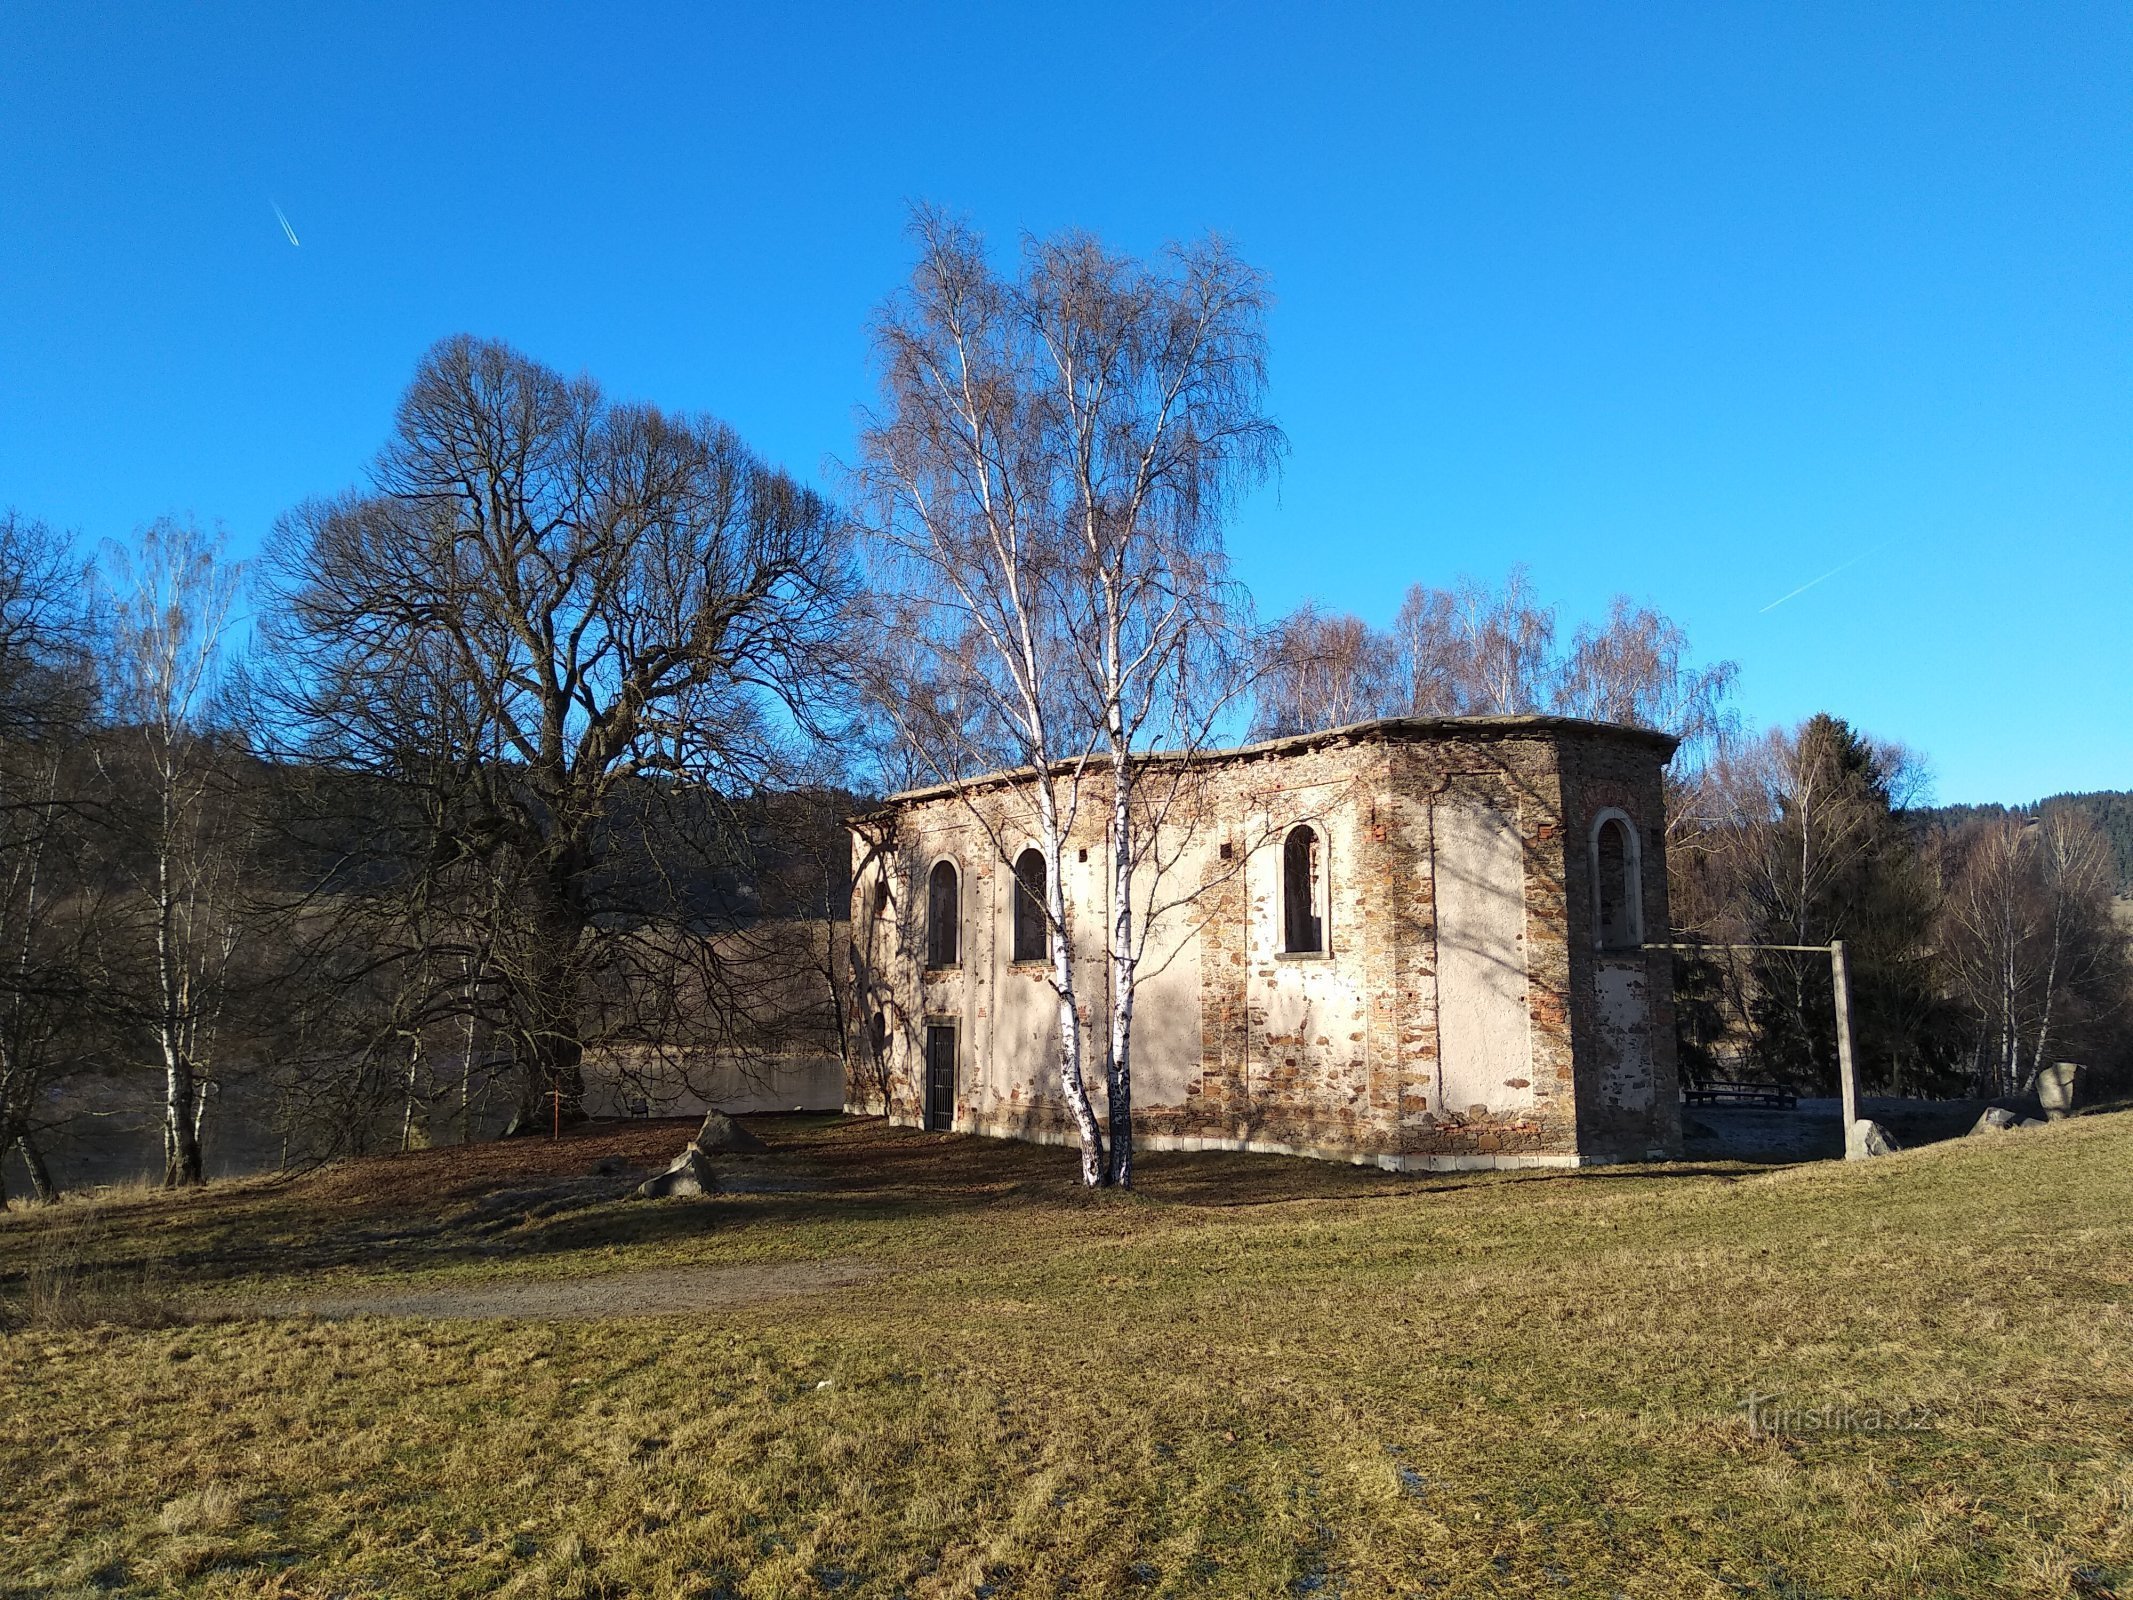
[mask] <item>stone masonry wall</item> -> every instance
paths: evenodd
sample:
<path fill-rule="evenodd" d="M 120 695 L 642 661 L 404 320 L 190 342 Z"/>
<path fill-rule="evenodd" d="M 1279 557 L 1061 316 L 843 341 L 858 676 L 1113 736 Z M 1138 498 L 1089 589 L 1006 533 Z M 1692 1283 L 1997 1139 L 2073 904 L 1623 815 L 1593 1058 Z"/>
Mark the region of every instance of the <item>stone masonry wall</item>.
<path fill-rule="evenodd" d="M 1592 837 L 1597 822 L 1606 812 L 1620 812 L 1633 828 L 1637 845 L 1642 938 L 1660 944 L 1671 938 L 1667 880 L 1665 803 L 1662 769 L 1646 750 L 1612 741 L 1582 740 L 1568 744 L 1564 765 L 1572 796 L 1569 867 L 1574 913 L 1570 921 L 1574 1003 L 1572 1017 L 1579 1068 L 1579 1145 L 1596 1156 L 1627 1160 L 1676 1157 L 1681 1149 L 1680 1094 L 1675 1049 L 1671 955 L 1658 951 L 1604 952 L 1598 946 Z M 1611 1006 L 1627 1014 L 1627 1024 L 1609 1016 Z"/>
<path fill-rule="evenodd" d="M 1640 823 L 1645 926 L 1666 926 L 1660 752 L 1648 738 L 1507 719 L 1455 737 L 1401 738 L 1399 723 L 1227 754 L 1196 772 L 1187 826 L 1171 829 L 1169 874 L 1136 897 L 1181 902 L 1162 917 L 1144 963 L 1134 1031 L 1136 1136 L 1147 1146 L 1280 1149 L 1395 1166 L 1559 1164 L 1679 1149 L 1666 958 L 1638 959 L 1649 1096 L 1625 1095 L 1621 1028 L 1608 1029 L 1597 987 L 1605 963 L 1593 947 L 1588 829 L 1596 807 L 1613 804 Z M 861 1065 L 847 1094 L 854 1108 L 883 1108 L 864 1048 L 876 1012 L 887 1020 L 886 1111 L 900 1123 L 922 1120 L 926 1022 L 957 1027 L 956 1129 L 1054 1141 L 1073 1137 L 1058 1083 L 1058 1004 L 1042 965 L 1011 963 L 1011 855 L 1035 835 L 1022 793 L 1002 785 L 969 797 L 943 793 L 899 801 L 854 825 L 853 979 Z M 1065 857 L 1091 1100 L 1104 1116 L 1100 1058 L 1109 1018 L 1101 940 L 1110 886 L 1101 824 L 1108 806 L 1090 784 Z M 1300 822 L 1320 832 L 1327 876 L 1325 954 L 1281 952 L 1281 841 Z M 963 892 L 963 959 L 951 970 L 923 970 L 926 875 L 942 859 L 956 862 Z M 1460 852 L 1511 870 L 1460 873 Z M 1445 1038 L 1467 1040 L 1466 1054 L 1443 1060 Z M 889 904 L 877 915 L 876 883 L 887 880 Z"/>

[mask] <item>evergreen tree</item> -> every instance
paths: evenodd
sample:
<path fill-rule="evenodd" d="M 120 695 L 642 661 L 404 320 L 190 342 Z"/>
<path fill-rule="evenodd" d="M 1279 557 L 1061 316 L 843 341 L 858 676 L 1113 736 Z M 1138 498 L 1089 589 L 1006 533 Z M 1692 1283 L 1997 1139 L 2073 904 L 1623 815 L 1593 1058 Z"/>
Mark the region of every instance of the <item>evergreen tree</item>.
<path fill-rule="evenodd" d="M 1902 750 L 1874 744 L 1837 717 L 1819 713 L 1789 735 L 1774 735 L 1753 763 L 1743 882 L 1756 943 L 1812 945 L 1845 940 L 1851 976 L 1854 1040 L 1864 1089 L 1909 1092 L 1946 1086 L 1954 1073 L 1953 1042 L 1931 969 L 1932 876 L 1903 817 L 1902 797 L 1911 775 Z M 1749 988 L 1750 1052 L 1755 1064 L 1771 1077 L 1829 1091 L 1838 1081 L 1831 965 L 1822 953 L 1765 952 L 1753 958 Z"/>

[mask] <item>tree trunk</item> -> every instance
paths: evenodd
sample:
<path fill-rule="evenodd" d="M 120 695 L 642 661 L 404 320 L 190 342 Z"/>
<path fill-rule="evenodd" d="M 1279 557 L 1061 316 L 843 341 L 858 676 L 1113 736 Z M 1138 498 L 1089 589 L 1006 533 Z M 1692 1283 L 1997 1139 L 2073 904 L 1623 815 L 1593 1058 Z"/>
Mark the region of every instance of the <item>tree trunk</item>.
<path fill-rule="evenodd" d="M 204 1173 L 204 1138 L 205 1120 L 215 1082 L 213 1077 L 201 1073 L 196 1066 L 192 1124 L 195 1158 Z"/>
<path fill-rule="evenodd" d="M 520 1132 L 575 1125 L 584 1121 L 583 1047 L 573 1006 L 551 1004 L 526 1060 Z"/>
<path fill-rule="evenodd" d="M 156 934 L 160 1011 L 157 1030 L 165 1068 L 164 1125 L 165 1165 L 162 1185 L 167 1188 L 195 1186 L 204 1181 L 198 1139 L 195 1072 L 187 1047 L 187 985 L 177 921 L 177 891 L 171 877 L 176 821 L 174 779 L 169 769 L 167 744 L 164 770 L 159 774 L 162 790 L 156 865 Z"/>
<path fill-rule="evenodd" d="M 1046 895 L 1052 965 L 1052 983 L 1058 1000 L 1057 1021 L 1060 1037 L 1060 1082 L 1080 1138 L 1081 1174 L 1085 1187 L 1099 1187 L 1105 1179 L 1105 1144 L 1088 1096 L 1083 1067 L 1081 1028 L 1075 989 L 1072 948 L 1066 912 L 1063 866 L 1065 853 L 1056 800 L 1047 783 L 1040 780 L 1038 795 L 1042 844 L 1047 860 Z"/>
<path fill-rule="evenodd" d="M 583 1050 L 576 958 L 585 926 L 567 869 L 559 869 L 547 887 L 549 904 L 542 919 L 541 949 L 532 970 L 533 993 L 527 997 L 535 1025 L 527 1059 L 521 1122 L 536 1127 L 572 1126 L 584 1120 Z"/>
<path fill-rule="evenodd" d="M 412 1037 L 404 1086 L 404 1104 L 400 1147 L 403 1153 L 413 1149 L 413 1131 L 416 1117 L 422 1040 L 418 1031 Z"/>
<path fill-rule="evenodd" d="M 196 1087 L 191 1063 L 181 1051 L 166 1045 L 166 1086 L 164 1110 L 165 1166 L 162 1185 L 167 1188 L 195 1186 L 204 1181 L 194 1113 Z"/>
<path fill-rule="evenodd" d="M 459 1105 L 460 1143 L 464 1145 L 472 1143 L 471 1100 L 471 1074 L 476 1032 L 475 1019 L 472 1008 L 472 987 L 470 982 L 469 1007 L 464 1025 L 462 1063 L 459 1086 Z"/>
<path fill-rule="evenodd" d="M 2059 982 L 2059 972 L 2064 924 L 2064 906 L 2055 884 L 2047 883 L 2047 890 L 2051 894 L 2053 911 L 2051 940 L 2042 985 L 2041 1012 L 2025 1090 L 2035 1083 L 2045 1063 L 2053 1023 L 2054 1003 Z"/>
<path fill-rule="evenodd" d="M 1070 990 L 1058 996 L 1058 1020 L 1062 1047 L 1061 1087 L 1074 1116 L 1081 1141 L 1081 1175 L 1085 1187 L 1101 1187 L 1106 1174 L 1104 1136 L 1096 1120 L 1088 1096 L 1083 1073 L 1080 1028 L 1075 1001 Z M 1070 957 L 1060 957 L 1054 967 L 1070 963 Z"/>
<path fill-rule="evenodd" d="M 16 1143 L 29 1176 L 35 1196 L 41 1204 L 54 1204 L 60 1199 L 60 1192 L 39 1149 L 26 1131 L 18 1136 Z M 4 1192 L 0 1192 L 0 1206 L 4 1206 Z"/>
<path fill-rule="evenodd" d="M 1122 733 L 1113 717 L 1113 800 L 1111 817 L 1112 895 L 1109 966 L 1111 992 L 1110 1045 L 1107 1075 L 1110 1151 L 1107 1181 L 1114 1186 L 1131 1187 L 1133 1146 L 1130 1048 L 1136 985 L 1132 899 L 1131 781 Z"/>

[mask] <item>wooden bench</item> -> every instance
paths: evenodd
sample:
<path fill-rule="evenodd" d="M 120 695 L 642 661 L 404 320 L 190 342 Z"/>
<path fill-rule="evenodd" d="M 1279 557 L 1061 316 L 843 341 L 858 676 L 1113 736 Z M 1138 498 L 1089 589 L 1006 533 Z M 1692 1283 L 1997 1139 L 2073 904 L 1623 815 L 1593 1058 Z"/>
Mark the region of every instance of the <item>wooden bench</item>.
<path fill-rule="evenodd" d="M 1797 1095 L 1791 1088 L 1780 1085 L 1714 1081 L 1684 1090 L 1684 1101 L 1691 1105 L 1730 1105 L 1759 1106 L 1780 1109 L 1793 1109 L 1797 1103 Z"/>

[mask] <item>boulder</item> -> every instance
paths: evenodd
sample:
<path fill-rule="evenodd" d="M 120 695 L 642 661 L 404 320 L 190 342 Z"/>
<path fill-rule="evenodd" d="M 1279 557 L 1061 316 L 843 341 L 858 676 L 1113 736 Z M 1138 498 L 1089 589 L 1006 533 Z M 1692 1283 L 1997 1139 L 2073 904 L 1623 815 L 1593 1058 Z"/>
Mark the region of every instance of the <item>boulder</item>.
<path fill-rule="evenodd" d="M 2072 1114 L 2078 1106 L 2084 1070 L 2080 1064 L 2069 1062 L 2058 1062 L 2039 1070 L 2035 1084 L 2036 1096 L 2045 1117 L 2052 1121 L 2060 1120 Z"/>
<path fill-rule="evenodd" d="M 704 1195 L 714 1191 L 714 1179 L 710 1164 L 701 1151 L 692 1145 L 664 1172 L 645 1181 L 634 1191 L 639 1198 L 663 1198 Z"/>
<path fill-rule="evenodd" d="M 2040 1125 L 2034 1119 L 2023 1117 L 2016 1111 L 2001 1105 L 1988 1105 L 1971 1130 L 1972 1136 L 2010 1130 L 2023 1126 Z"/>
<path fill-rule="evenodd" d="M 698 1133 L 692 1142 L 692 1148 L 705 1153 L 756 1152 L 764 1148 L 760 1140 L 728 1115 L 715 1109 L 706 1113 Z"/>
<path fill-rule="evenodd" d="M 1883 1156 L 1895 1153 L 1901 1148 L 1886 1128 L 1877 1122 L 1860 1118 L 1851 1124 L 1847 1141 L 1847 1159 L 1854 1159 Z"/>

